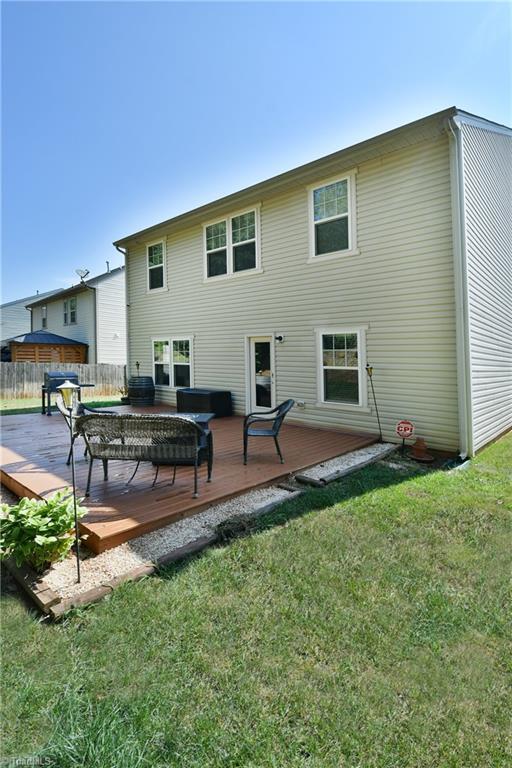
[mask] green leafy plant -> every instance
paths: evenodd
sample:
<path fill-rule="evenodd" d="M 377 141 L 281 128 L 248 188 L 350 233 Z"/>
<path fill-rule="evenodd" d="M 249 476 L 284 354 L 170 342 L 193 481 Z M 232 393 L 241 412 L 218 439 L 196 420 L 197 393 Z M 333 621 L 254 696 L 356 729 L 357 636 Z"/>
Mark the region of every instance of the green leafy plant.
<path fill-rule="evenodd" d="M 63 559 L 68 553 L 74 541 L 74 520 L 73 497 L 68 487 L 57 492 L 46 500 L 23 498 L 18 503 L 12 506 L 1 504 L 0 547 L 0 558 L 13 557 L 18 565 L 27 562 L 39 570 L 47 563 Z M 81 498 L 77 503 L 77 514 L 80 519 L 88 512 L 85 507 L 80 506 Z"/>

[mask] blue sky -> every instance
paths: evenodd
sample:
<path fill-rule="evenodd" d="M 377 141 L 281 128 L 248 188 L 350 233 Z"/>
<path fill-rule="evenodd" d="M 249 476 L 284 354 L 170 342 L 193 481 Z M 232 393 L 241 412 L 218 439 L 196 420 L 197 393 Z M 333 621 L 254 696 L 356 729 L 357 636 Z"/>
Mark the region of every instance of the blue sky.
<path fill-rule="evenodd" d="M 74 269 L 86 267 L 94 274 L 105 270 L 105 259 L 118 266 L 122 260 L 111 244 L 114 239 L 325 154 L 452 105 L 503 123 L 511 125 L 511 6 L 505 3 L 339 3 L 3 2 L 2 7 L 3 66 L 2 295 L 4 301 L 77 282 Z"/>

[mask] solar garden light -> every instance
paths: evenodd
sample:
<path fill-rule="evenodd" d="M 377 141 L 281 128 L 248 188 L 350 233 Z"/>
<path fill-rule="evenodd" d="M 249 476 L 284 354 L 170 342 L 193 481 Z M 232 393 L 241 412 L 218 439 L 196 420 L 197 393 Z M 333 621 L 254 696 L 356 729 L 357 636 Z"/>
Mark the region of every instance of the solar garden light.
<path fill-rule="evenodd" d="M 380 442 L 382 442 L 383 438 L 380 420 L 376 399 L 373 382 L 373 368 L 370 364 L 366 365 L 366 370 L 368 377 L 370 381 L 373 399 L 379 428 L 379 434 Z"/>
<path fill-rule="evenodd" d="M 70 453 L 71 455 L 72 481 L 74 514 L 75 536 L 76 559 L 77 567 L 77 583 L 81 582 L 80 569 L 79 536 L 77 510 L 74 453 L 73 428 L 73 410 L 76 404 L 78 392 L 81 387 L 68 380 L 57 388 L 60 392 L 62 396 L 64 404 L 68 411 L 69 415 L 69 420 L 71 447 Z"/>

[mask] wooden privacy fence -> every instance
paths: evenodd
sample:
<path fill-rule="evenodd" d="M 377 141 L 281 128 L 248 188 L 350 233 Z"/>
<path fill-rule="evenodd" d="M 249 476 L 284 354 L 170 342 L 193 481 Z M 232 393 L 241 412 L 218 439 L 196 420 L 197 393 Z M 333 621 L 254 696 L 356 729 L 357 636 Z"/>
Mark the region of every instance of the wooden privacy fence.
<path fill-rule="evenodd" d="M 40 397 L 45 372 L 52 370 L 72 371 L 77 373 L 79 382 L 95 384 L 95 387 L 88 390 L 87 395 L 110 395 L 119 396 L 119 389 L 125 385 L 125 365 L 103 364 L 45 363 L 19 362 L 1 362 L 0 367 L 0 397 L 10 399 Z"/>

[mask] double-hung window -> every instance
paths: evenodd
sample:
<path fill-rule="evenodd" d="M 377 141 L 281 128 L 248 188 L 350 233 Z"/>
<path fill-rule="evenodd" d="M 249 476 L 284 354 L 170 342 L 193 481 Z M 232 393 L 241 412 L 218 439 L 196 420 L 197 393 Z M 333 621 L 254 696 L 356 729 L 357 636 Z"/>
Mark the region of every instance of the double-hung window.
<path fill-rule="evenodd" d="M 206 278 L 228 276 L 245 271 L 257 269 L 259 265 L 258 220 L 258 210 L 254 209 L 221 220 L 205 226 Z"/>
<path fill-rule="evenodd" d="M 156 386 L 187 387 L 192 386 L 192 338 L 172 338 L 168 339 L 153 339 L 153 356 L 154 378 Z"/>
<path fill-rule="evenodd" d="M 44 305 L 41 308 L 41 325 L 42 329 L 48 328 L 47 327 L 47 307 L 48 306 Z"/>
<path fill-rule="evenodd" d="M 155 385 L 160 386 L 169 386 L 170 382 L 170 344 L 169 340 L 153 340 L 153 357 L 154 377 Z"/>
<path fill-rule="evenodd" d="M 72 324 L 76 324 L 77 320 L 77 297 L 72 297 L 69 299 L 64 301 L 63 306 L 63 319 L 64 325 Z"/>
<path fill-rule="evenodd" d="M 352 406 L 366 406 L 365 355 L 365 330 L 362 326 L 357 328 L 322 329 L 317 332 L 319 368 L 319 394 L 321 402 Z"/>
<path fill-rule="evenodd" d="M 187 338 L 183 339 L 171 339 L 171 360 L 172 386 L 177 387 L 189 387 L 191 384 L 191 340 Z"/>
<path fill-rule="evenodd" d="M 148 281 L 148 291 L 161 290 L 165 288 L 165 246 L 164 241 L 160 241 L 147 245 L 147 259 Z"/>
<path fill-rule="evenodd" d="M 353 173 L 344 177 L 310 188 L 310 259 L 350 254 L 356 252 L 355 203 L 355 177 Z"/>

